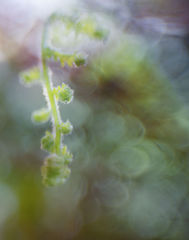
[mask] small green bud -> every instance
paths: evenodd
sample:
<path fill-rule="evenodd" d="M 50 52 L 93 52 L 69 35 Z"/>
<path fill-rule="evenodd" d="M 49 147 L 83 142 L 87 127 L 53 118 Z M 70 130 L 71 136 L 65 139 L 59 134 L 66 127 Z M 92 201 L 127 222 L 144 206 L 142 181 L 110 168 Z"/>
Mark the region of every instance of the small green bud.
<path fill-rule="evenodd" d="M 45 108 L 42 108 L 42 109 L 34 111 L 32 114 L 32 120 L 37 123 L 44 123 L 48 121 L 50 117 L 50 113 L 49 109 Z"/>
<path fill-rule="evenodd" d="M 80 55 L 79 55 L 77 56 L 76 56 L 74 61 L 76 66 L 78 67 L 83 65 L 87 62 L 86 61 L 85 57 L 84 57 Z"/>
<path fill-rule="evenodd" d="M 47 186 L 54 186 L 58 184 L 64 183 L 68 178 L 70 174 L 70 170 L 68 166 L 64 164 L 61 158 L 55 155 L 51 155 L 45 159 L 45 163 L 44 166 L 42 166 L 41 170 L 43 178 L 43 183 Z"/>
<path fill-rule="evenodd" d="M 52 134 L 50 132 L 46 131 L 46 133 L 44 137 L 42 137 L 41 142 L 41 149 L 45 150 L 49 152 L 53 152 L 54 146 L 54 138 Z"/>
<path fill-rule="evenodd" d="M 34 67 L 25 71 L 20 74 L 21 83 L 27 86 L 30 86 L 35 83 L 39 81 L 40 77 L 40 69 L 38 67 Z"/>
<path fill-rule="evenodd" d="M 68 120 L 64 123 L 61 123 L 60 126 L 60 130 L 62 134 L 66 135 L 71 133 L 73 129 L 73 127 L 69 121 Z"/>
<path fill-rule="evenodd" d="M 54 92 L 58 100 L 62 102 L 67 104 L 71 102 L 73 98 L 73 91 L 70 87 L 65 84 L 64 85 L 63 83 L 61 88 L 60 86 L 54 90 Z"/>

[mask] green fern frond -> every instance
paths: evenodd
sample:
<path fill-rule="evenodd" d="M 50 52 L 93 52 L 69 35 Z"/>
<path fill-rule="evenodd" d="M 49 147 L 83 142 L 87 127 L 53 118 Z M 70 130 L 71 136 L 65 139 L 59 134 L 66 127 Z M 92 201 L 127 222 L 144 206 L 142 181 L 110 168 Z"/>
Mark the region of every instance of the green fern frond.
<path fill-rule="evenodd" d="M 68 151 L 67 146 L 63 145 L 63 136 L 71 133 L 73 128 L 72 124 L 68 121 L 62 122 L 58 106 L 59 102 L 66 104 L 70 103 L 73 99 L 73 91 L 69 86 L 64 83 L 60 86 L 54 87 L 49 71 L 48 61 L 51 59 L 59 62 L 64 67 L 66 63 L 70 67 L 78 67 L 84 65 L 86 61 L 85 57 L 80 53 L 76 52 L 69 54 L 61 52 L 60 49 L 50 47 L 47 43 L 48 31 L 52 24 L 57 21 L 61 21 L 69 31 L 74 31 L 78 34 L 85 34 L 93 38 L 101 39 L 105 36 L 103 31 L 99 28 L 95 22 L 90 19 L 79 19 L 72 16 L 64 16 L 57 14 L 53 14 L 48 18 L 43 31 L 41 50 L 41 69 L 35 67 L 22 73 L 21 74 L 21 81 L 26 85 L 31 85 L 37 82 L 41 83 L 46 97 L 48 108 L 43 108 L 32 113 L 32 120 L 37 123 L 44 123 L 51 119 L 52 121 L 52 133 L 46 130 L 45 136 L 41 140 L 41 148 L 49 153 L 42 168 L 43 183 L 47 186 L 53 186 L 65 182 L 70 174 L 70 168 L 69 166 L 73 158 L 72 154 Z"/>

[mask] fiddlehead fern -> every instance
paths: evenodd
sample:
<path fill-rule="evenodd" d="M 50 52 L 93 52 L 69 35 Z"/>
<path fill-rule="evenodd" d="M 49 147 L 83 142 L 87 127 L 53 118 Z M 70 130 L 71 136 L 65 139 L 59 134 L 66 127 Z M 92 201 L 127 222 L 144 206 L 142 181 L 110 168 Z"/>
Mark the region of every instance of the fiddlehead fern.
<path fill-rule="evenodd" d="M 34 83 L 41 83 L 47 103 L 47 107 L 34 111 L 32 115 L 32 120 L 37 123 L 44 123 L 51 119 L 52 123 L 52 133 L 46 130 L 45 136 L 41 140 L 41 148 L 49 153 L 42 168 L 43 183 L 48 186 L 53 186 L 62 183 L 64 183 L 70 174 L 70 170 L 69 166 L 72 159 L 72 154 L 68 151 L 67 146 L 63 144 L 63 136 L 71 133 L 73 128 L 69 121 L 63 122 L 61 119 L 59 108 L 59 101 L 65 104 L 69 104 L 73 98 L 73 91 L 69 86 L 64 83 L 60 86 L 54 88 L 48 62 L 49 58 L 60 62 L 61 66 L 67 65 L 70 67 L 78 67 L 85 64 L 85 57 L 77 52 L 74 52 L 70 54 L 64 53 L 59 49 L 49 46 L 48 41 L 47 43 L 49 30 L 53 23 L 58 21 L 65 25 L 66 31 L 75 31 L 76 35 L 80 34 L 84 34 L 91 38 L 98 39 L 104 39 L 108 33 L 97 26 L 97 24 L 90 18 L 80 19 L 56 14 L 52 14 L 47 20 L 45 24 L 42 36 L 41 51 L 41 66 L 33 68 L 21 73 L 21 80 L 24 85 L 30 86 Z"/>

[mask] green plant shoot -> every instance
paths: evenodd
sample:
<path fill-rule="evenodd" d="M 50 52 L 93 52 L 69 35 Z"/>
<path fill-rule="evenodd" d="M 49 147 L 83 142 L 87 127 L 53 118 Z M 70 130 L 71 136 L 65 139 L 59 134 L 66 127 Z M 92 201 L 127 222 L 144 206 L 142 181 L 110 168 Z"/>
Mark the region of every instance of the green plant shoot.
<path fill-rule="evenodd" d="M 107 32 L 99 27 L 91 18 L 78 19 L 75 17 L 65 16 L 57 14 L 52 14 L 47 20 L 44 26 L 41 45 L 41 67 L 34 67 L 20 74 L 21 81 L 24 85 L 29 86 L 33 84 L 38 83 L 42 85 L 43 91 L 47 102 L 47 106 L 33 112 L 32 117 L 32 121 L 39 123 L 44 123 L 51 119 L 52 123 L 52 132 L 46 131 L 45 135 L 41 140 L 41 148 L 49 153 L 42 168 L 43 183 L 47 186 L 52 186 L 63 183 L 66 181 L 70 174 L 70 164 L 73 157 L 63 142 L 63 136 L 71 133 L 73 128 L 69 120 L 62 122 L 59 110 L 59 103 L 68 104 L 73 100 L 73 90 L 63 82 L 61 86 L 55 87 L 53 85 L 52 78 L 49 72 L 49 67 L 48 63 L 49 59 L 59 62 L 63 68 L 66 64 L 70 67 L 80 67 L 86 63 L 86 58 L 79 53 L 75 52 L 70 54 L 64 53 L 59 49 L 48 45 L 48 36 L 49 30 L 55 22 L 59 22 L 65 25 L 66 31 L 75 31 L 76 35 L 81 34 L 88 35 L 89 38 L 100 40 L 106 38 Z"/>

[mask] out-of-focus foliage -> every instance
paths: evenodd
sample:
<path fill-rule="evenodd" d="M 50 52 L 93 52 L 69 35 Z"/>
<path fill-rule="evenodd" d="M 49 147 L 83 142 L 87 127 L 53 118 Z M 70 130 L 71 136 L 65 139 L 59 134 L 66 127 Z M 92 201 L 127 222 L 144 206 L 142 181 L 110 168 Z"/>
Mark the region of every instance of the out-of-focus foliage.
<path fill-rule="evenodd" d="M 54 71 L 53 80 L 59 85 L 64 78 L 75 91 L 75 100 L 68 105 L 60 108 L 63 120 L 70 119 L 74 127 L 72 134 L 65 137 L 65 142 L 74 155 L 71 177 L 65 185 L 51 189 L 46 189 L 41 185 L 40 168 L 41 162 L 44 156 L 39 149 L 40 139 L 45 130 L 41 125 L 33 126 L 30 120 L 30 113 L 45 103 L 39 90 L 35 85 L 32 90 L 19 85 L 18 73 L 10 63 L 1 61 L 0 70 L 1 83 L 0 94 L 1 111 L 0 142 L 1 161 L 0 178 L 0 203 L 1 208 L 0 223 L 0 238 L 4 240 L 63 239 L 86 239 L 145 240 L 150 239 L 188 240 L 188 228 L 189 200 L 188 196 L 189 122 L 188 107 L 183 99 L 182 90 L 173 80 L 181 79 L 186 83 L 187 72 L 182 76 L 175 74 L 179 68 L 178 59 L 183 59 L 183 51 L 179 50 L 180 56 L 172 54 L 170 42 L 175 43 L 175 46 L 184 46 L 179 39 L 162 36 L 164 44 L 161 49 L 159 44 L 152 46 L 150 41 L 136 32 L 126 32 L 117 25 L 110 24 L 112 37 L 105 48 L 94 43 L 82 47 L 92 52 L 90 56 L 88 65 L 71 72 L 71 83 L 67 80 L 71 70 L 51 64 Z M 46 132 L 46 141 L 40 143 L 46 148 L 51 148 L 51 135 Z M 170 60 L 174 63 L 171 69 Z M 159 56 L 154 56 L 160 50 Z M 185 57 L 187 66 L 187 51 Z"/>

